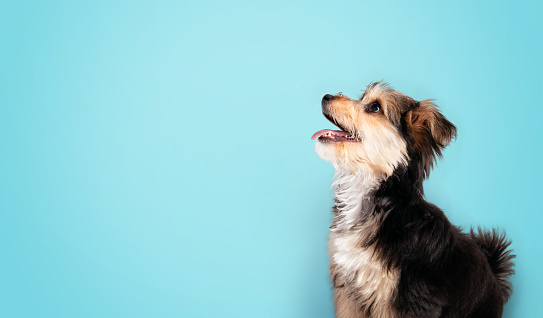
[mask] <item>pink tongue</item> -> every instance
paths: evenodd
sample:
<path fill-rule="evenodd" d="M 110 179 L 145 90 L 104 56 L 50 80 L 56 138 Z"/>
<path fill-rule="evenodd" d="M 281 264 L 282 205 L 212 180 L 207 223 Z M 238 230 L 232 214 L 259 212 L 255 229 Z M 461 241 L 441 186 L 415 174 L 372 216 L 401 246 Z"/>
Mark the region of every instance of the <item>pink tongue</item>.
<path fill-rule="evenodd" d="M 319 137 L 328 133 L 331 133 L 332 135 L 339 136 L 348 137 L 346 136 L 351 136 L 351 134 L 347 132 L 334 130 L 324 129 L 317 132 L 312 135 L 311 140 L 313 140 Z"/>

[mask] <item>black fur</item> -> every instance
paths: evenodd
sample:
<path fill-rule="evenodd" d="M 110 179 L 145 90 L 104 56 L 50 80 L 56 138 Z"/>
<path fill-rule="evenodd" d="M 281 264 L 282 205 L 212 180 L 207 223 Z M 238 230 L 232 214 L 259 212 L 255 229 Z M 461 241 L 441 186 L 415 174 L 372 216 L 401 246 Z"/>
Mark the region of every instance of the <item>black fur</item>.
<path fill-rule="evenodd" d="M 399 167 L 393 175 L 381 184 L 374 194 L 374 214 L 380 214 L 381 224 L 375 236 L 369 239 L 365 244 L 375 246 L 377 255 L 388 268 L 398 268 L 400 272 L 399 284 L 393 298 L 394 305 L 400 317 L 501 317 L 504 305 L 511 293 L 511 286 L 507 279 L 513 272 L 511 260 L 514 256 L 507 249 L 510 243 L 495 230 L 491 232 L 480 230 L 466 234 L 457 227 L 451 224 L 441 210 L 424 199 L 422 183 L 425 176 L 425 167 L 419 154 L 410 148 L 408 143 L 408 151 L 411 160 L 407 167 Z M 409 141 L 410 137 L 406 130 L 404 137 Z"/>

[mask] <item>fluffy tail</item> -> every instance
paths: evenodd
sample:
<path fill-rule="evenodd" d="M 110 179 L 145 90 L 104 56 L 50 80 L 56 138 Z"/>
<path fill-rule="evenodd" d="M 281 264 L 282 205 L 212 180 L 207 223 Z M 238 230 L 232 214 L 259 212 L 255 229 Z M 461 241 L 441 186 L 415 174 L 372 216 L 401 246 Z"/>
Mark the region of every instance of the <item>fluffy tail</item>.
<path fill-rule="evenodd" d="M 491 268 L 493 272 L 500 284 L 504 301 L 507 301 L 512 292 L 512 286 L 508 279 L 514 272 L 512 259 L 516 257 L 515 255 L 511 254 L 512 250 L 507 250 L 512 241 L 507 240 L 504 233 L 501 234 L 494 229 L 491 232 L 480 228 L 479 227 L 476 234 L 472 228 L 470 234 L 472 238 L 486 255 Z"/>

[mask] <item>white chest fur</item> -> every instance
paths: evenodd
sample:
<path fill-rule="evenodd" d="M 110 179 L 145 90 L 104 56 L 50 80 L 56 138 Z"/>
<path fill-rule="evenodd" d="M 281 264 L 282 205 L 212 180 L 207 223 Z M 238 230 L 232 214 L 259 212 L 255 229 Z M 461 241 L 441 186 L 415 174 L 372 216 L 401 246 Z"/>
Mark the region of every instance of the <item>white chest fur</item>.
<path fill-rule="evenodd" d="M 360 247 L 360 237 L 361 233 L 355 231 L 351 234 L 331 232 L 329 245 L 332 258 L 332 262 L 331 266 L 334 277 L 335 284 L 341 284 L 341 288 L 345 289 L 350 298 L 350 301 L 355 302 L 359 308 L 367 308 L 371 313 L 371 317 L 388 318 L 394 317 L 391 307 L 391 299 L 398 282 L 399 276 L 399 272 L 396 270 L 387 271 L 379 260 L 375 256 L 373 247 L 364 248 Z"/>
<path fill-rule="evenodd" d="M 380 222 L 374 217 L 363 217 L 365 208 L 372 207 L 368 193 L 375 188 L 376 179 L 365 176 L 339 175 L 334 183 L 336 190 L 336 204 L 338 211 L 336 227 L 331 231 L 329 245 L 331 257 L 331 266 L 334 277 L 343 287 L 348 290 L 348 294 L 362 307 L 370 308 L 373 317 L 392 317 L 390 307 L 391 298 L 398 282 L 399 274 L 397 270 L 387 270 L 379 260 L 373 246 L 363 247 L 363 242 L 377 231 Z"/>

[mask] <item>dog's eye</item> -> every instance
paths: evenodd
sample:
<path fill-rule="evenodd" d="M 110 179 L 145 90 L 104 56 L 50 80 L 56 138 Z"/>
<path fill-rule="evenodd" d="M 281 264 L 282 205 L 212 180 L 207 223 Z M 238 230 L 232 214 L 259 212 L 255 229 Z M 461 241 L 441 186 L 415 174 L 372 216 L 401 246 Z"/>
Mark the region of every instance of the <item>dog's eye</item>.
<path fill-rule="evenodd" d="M 379 103 L 379 102 L 376 101 L 366 106 L 366 112 L 371 113 L 377 113 L 381 111 L 381 107 Z"/>

